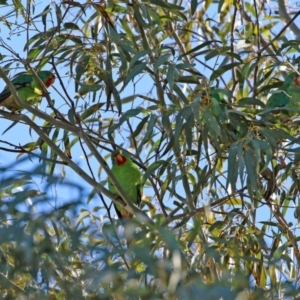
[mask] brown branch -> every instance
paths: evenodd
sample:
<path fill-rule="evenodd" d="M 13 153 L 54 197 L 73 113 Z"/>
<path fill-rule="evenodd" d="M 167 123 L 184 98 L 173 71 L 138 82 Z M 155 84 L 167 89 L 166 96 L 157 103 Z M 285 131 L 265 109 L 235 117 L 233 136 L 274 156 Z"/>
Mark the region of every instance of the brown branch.
<path fill-rule="evenodd" d="M 300 14 L 300 9 L 291 20 L 288 22 L 287 23 L 275 36 L 270 42 L 263 46 L 263 48 L 259 49 L 257 52 L 258 56 L 260 54 L 270 46 L 273 42 L 274 41 L 279 37 L 280 37 L 283 32 L 289 27 Z"/>

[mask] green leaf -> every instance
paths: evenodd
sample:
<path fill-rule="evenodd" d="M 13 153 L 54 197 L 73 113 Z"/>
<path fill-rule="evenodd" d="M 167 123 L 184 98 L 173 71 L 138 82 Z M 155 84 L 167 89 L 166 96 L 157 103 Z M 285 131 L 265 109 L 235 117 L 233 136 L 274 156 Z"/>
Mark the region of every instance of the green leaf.
<path fill-rule="evenodd" d="M 142 186 L 153 173 L 154 176 L 154 172 L 159 168 L 166 163 L 164 160 L 159 160 L 157 161 L 156 161 L 149 166 L 148 166 L 146 171 L 143 176 L 143 181 Z"/>
<path fill-rule="evenodd" d="M 178 76 L 178 77 L 176 81 L 177 82 L 186 83 L 195 84 L 199 84 L 201 78 L 198 77 L 200 76 L 190 75 L 186 75 L 182 76 Z"/>
<path fill-rule="evenodd" d="M 118 109 L 119 112 L 123 111 L 122 110 L 122 102 L 120 98 L 120 94 L 116 88 L 114 87 L 116 86 L 113 86 L 112 90 L 114 98 L 114 100 L 115 104 Z"/>
<path fill-rule="evenodd" d="M 40 14 L 36 15 L 32 18 L 32 20 L 39 19 L 37 18 L 42 17 L 42 22 L 44 26 L 45 29 L 46 27 L 46 21 L 48 13 L 50 13 L 51 12 L 50 5 L 47 5 L 44 9 Z"/>
<path fill-rule="evenodd" d="M 223 66 L 218 69 L 214 71 L 213 72 L 210 78 L 211 81 L 213 81 L 213 80 L 218 78 L 226 72 L 233 69 L 241 64 L 239 63 L 238 63 L 234 62 L 236 63 L 231 63 L 227 65 Z"/>
<path fill-rule="evenodd" d="M 273 258 L 276 260 L 281 260 L 284 253 L 290 246 L 290 241 L 285 242 L 283 245 L 282 245 L 277 248 L 273 254 Z"/>
<path fill-rule="evenodd" d="M 238 102 L 238 104 L 239 108 L 240 106 L 257 105 L 263 108 L 265 107 L 265 102 L 264 104 L 261 100 L 254 98 L 247 97 L 245 98 L 241 98 Z"/>
<path fill-rule="evenodd" d="M 3 131 L 2 135 L 3 135 L 12 128 L 20 122 L 17 121 L 15 121 Z"/>
<path fill-rule="evenodd" d="M 257 66 L 259 64 L 259 60 L 254 60 L 256 61 L 251 61 L 247 62 L 243 67 L 242 65 L 242 73 L 241 71 L 243 78 L 248 78 L 249 76 Z"/>
<path fill-rule="evenodd" d="M 133 29 L 129 26 L 127 21 L 125 17 L 121 20 L 121 22 L 122 26 L 126 33 L 127 37 L 129 37 L 132 43 L 136 46 L 135 48 L 137 48 L 136 42 L 135 37 L 132 31 Z M 144 49 L 143 51 L 145 51 Z"/>
<path fill-rule="evenodd" d="M 256 139 L 252 142 L 258 143 L 261 149 L 261 152 L 265 154 L 266 156 L 265 165 L 260 171 L 262 172 L 268 165 L 271 161 L 273 156 L 273 152 L 272 149 L 269 144 L 265 141 L 261 140 L 256 140 Z"/>
<path fill-rule="evenodd" d="M 259 169 L 261 161 L 262 153 L 259 142 L 258 143 L 256 139 L 252 139 L 254 140 L 250 140 L 252 141 L 250 142 L 253 147 L 254 151 L 254 155 L 255 167 L 256 172 L 259 172 Z"/>
<path fill-rule="evenodd" d="M 80 88 L 78 92 L 79 95 L 82 96 L 83 96 L 89 93 L 90 92 L 96 92 L 101 89 L 103 88 L 103 86 L 99 84 L 100 85 L 96 84 L 85 84 L 80 82 L 77 84 L 81 87 Z"/>
<path fill-rule="evenodd" d="M 237 149 L 237 158 L 238 164 L 239 176 L 241 181 L 241 185 L 244 185 L 244 172 L 245 164 L 244 155 L 243 144 L 239 143 Z"/>
<path fill-rule="evenodd" d="M 68 111 L 68 117 L 69 121 L 73 124 L 76 124 L 76 122 L 73 110 L 71 107 Z"/>
<path fill-rule="evenodd" d="M 124 82 L 124 84 L 122 88 L 122 90 L 126 87 L 130 80 L 132 80 L 136 76 L 144 71 L 146 67 L 147 63 L 146 62 L 140 63 L 136 64 L 134 68 L 133 68 L 131 72 L 130 71 Z"/>
<path fill-rule="evenodd" d="M 197 0 L 191 0 L 191 15 L 195 15 L 194 14 L 197 8 L 198 2 Z"/>
<path fill-rule="evenodd" d="M 122 98 L 121 103 L 124 104 L 133 102 L 137 97 L 137 95 L 132 95 Z"/>
<path fill-rule="evenodd" d="M 248 188 L 254 190 L 252 191 L 256 192 L 258 191 L 257 186 L 257 176 L 258 178 L 255 168 L 256 170 L 256 163 L 257 163 L 254 158 L 251 150 L 249 149 L 248 148 L 245 152 L 245 163 L 247 175 L 248 183 Z"/>
<path fill-rule="evenodd" d="M 119 121 L 110 131 L 114 130 L 119 127 L 126 121 L 133 117 L 137 116 L 138 114 L 142 113 L 146 115 L 148 114 L 148 111 L 143 108 L 139 107 L 141 108 L 131 109 L 125 112 L 119 120 Z"/>
<path fill-rule="evenodd" d="M 95 113 L 98 112 L 101 107 L 106 103 L 104 102 L 100 103 L 97 103 L 91 106 L 83 112 L 80 116 L 81 120 L 85 120 L 90 116 Z"/>
<path fill-rule="evenodd" d="M 141 132 L 144 127 L 144 126 L 147 122 L 150 116 L 151 115 L 147 115 L 147 116 L 142 119 L 142 120 L 137 126 L 135 130 L 132 134 L 133 139 L 134 138 L 138 136 Z"/>
<path fill-rule="evenodd" d="M 81 38 L 71 35 L 67 37 L 69 38 L 68 39 L 72 41 L 76 44 L 80 46 L 81 45 L 84 43 L 82 42 Z"/>
<path fill-rule="evenodd" d="M 300 41 L 296 40 L 288 40 L 290 41 L 284 42 L 282 44 L 280 50 L 280 52 L 286 48 L 289 47 L 296 47 L 294 48 L 299 49 Z"/>
<path fill-rule="evenodd" d="M 167 54 L 160 55 L 159 59 L 155 62 L 154 67 L 154 72 L 156 72 L 158 68 L 162 65 L 163 65 L 169 60 L 170 56 L 170 54 L 169 53 L 165 53 Z"/>
<path fill-rule="evenodd" d="M 180 60 L 183 57 L 190 54 L 194 54 L 195 56 L 196 51 L 197 51 L 210 45 L 216 42 L 214 41 L 207 41 L 195 47 L 181 55 L 180 55 L 178 59 Z M 221 41 L 220 42 L 221 44 Z"/>
<path fill-rule="evenodd" d="M 32 59 L 36 59 L 41 52 L 44 51 L 44 47 L 43 45 L 38 47 L 33 47 L 32 50 L 31 48 L 28 54 L 28 58 Z"/>
<path fill-rule="evenodd" d="M 71 8 L 71 6 L 80 8 L 82 14 L 85 15 L 86 15 L 85 9 L 86 10 L 84 6 L 80 3 L 72 0 L 73 1 L 63 1 L 60 3 L 65 4 L 66 4 L 70 6 Z"/>
<path fill-rule="evenodd" d="M 60 8 L 60 5 L 59 7 L 56 3 L 55 6 L 55 8 L 57 20 L 57 22 L 59 25 L 62 21 L 62 12 Z"/>
<path fill-rule="evenodd" d="M 129 69 L 133 67 L 138 60 L 140 62 L 137 63 L 142 63 L 139 59 L 143 57 L 147 54 L 148 54 L 148 51 L 144 50 L 142 51 L 140 51 L 135 54 L 131 60 L 129 65 Z"/>
<path fill-rule="evenodd" d="M 126 70 L 127 72 L 128 67 L 127 67 L 128 65 L 127 60 L 129 61 L 131 57 L 128 52 L 129 51 L 124 50 L 125 47 L 122 47 L 121 44 L 124 44 L 122 43 L 119 44 L 121 45 L 117 45 L 119 58 L 121 62 L 121 68 L 119 68 L 125 72 Z"/>
<path fill-rule="evenodd" d="M 137 22 L 141 27 L 145 27 L 145 28 L 149 27 L 149 24 L 146 23 L 143 17 L 140 12 L 140 9 L 141 5 L 139 6 L 140 5 L 135 5 L 134 8 L 134 17 Z M 145 50 L 149 49 L 149 47 L 144 47 Z"/>
<path fill-rule="evenodd" d="M 153 132 L 155 124 L 156 124 L 157 120 L 157 116 L 156 116 L 153 114 L 150 115 L 150 121 L 149 119 L 147 129 L 141 142 L 138 148 L 139 152 L 142 151 L 142 146 L 149 141 Z"/>
<path fill-rule="evenodd" d="M 186 123 L 184 125 L 185 134 L 186 142 L 188 150 L 191 150 L 192 148 L 193 136 L 193 132 L 192 130 L 194 125 L 194 121 L 193 114 L 191 114 L 191 117 L 187 118 Z"/>
<path fill-rule="evenodd" d="M 81 80 L 82 75 L 84 74 L 88 66 L 89 62 L 91 58 L 90 55 L 82 55 L 79 59 L 78 63 L 76 65 L 75 72 L 76 70 L 75 83 L 75 92 L 78 92 L 78 86 L 79 86 L 78 82 L 82 81 Z"/>
<path fill-rule="evenodd" d="M 200 99 L 196 99 L 192 102 L 191 106 L 193 110 L 193 113 L 195 117 L 195 120 L 198 122 L 200 122 Z"/>
<path fill-rule="evenodd" d="M 221 134 L 221 130 L 220 126 L 217 121 L 214 115 L 210 113 L 210 112 L 207 108 L 204 112 L 204 119 L 206 124 L 208 124 L 210 131 L 210 132 L 214 132 L 215 134 L 219 135 Z"/>
<path fill-rule="evenodd" d="M 173 91 L 174 81 L 174 73 L 175 71 L 174 66 L 171 62 L 168 67 L 167 78 L 169 86 L 171 92 Z"/>
<path fill-rule="evenodd" d="M 76 30 L 80 30 L 80 29 L 77 24 L 69 22 L 65 22 L 67 23 L 64 23 L 64 27 L 67 29 Z"/>
<path fill-rule="evenodd" d="M 241 56 L 236 53 L 232 52 L 227 51 L 229 52 L 226 52 L 226 55 L 228 58 L 231 57 L 237 60 L 242 63 L 243 63 L 243 59 L 240 57 Z"/>
<path fill-rule="evenodd" d="M 180 110 L 176 118 L 175 130 L 174 131 L 175 144 L 176 144 L 179 149 L 180 145 L 180 139 L 182 132 L 183 128 L 184 120 L 188 120 L 190 117 L 194 117 L 193 116 L 192 108 L 189 106 L 187 106 Z"/>
<path fill-rule="evenodd" d="M 161 0 L 151 0 L 151 4 L 156 5 L 169 9 L 176 10 L 174 11 L 179 10 L 184 10 L 184 7 L 172 4 L 168 2 Z M 142 0 L 142 2 L 148 3 L 148 0 Z"/>
<path fill-rule="evenodd" d="M 226 184 L 226 188 L 230 187 L 229 186 L 230 184 L 231 188 L 231 191 L 234 192 L 235 190 L 236 183 L 237 177 L 237 152 L 238 146 L 237 142 L 234 142 L 230 147 L 228 153 L 228 166 L 230 166 L 228 169 L 228 175 Z"/>
<path fill-rule="evenodd" d="M 205 56 L 205 60 L 208 61 L 216 56 L 220 55 L 220 51 L 218 49 L 215 49 L 211 50 L 207 50 L 210 52 Z"/>
<path fill-rule="evenodd" d="M 188 99 L 186 97 L 182 91 L 177 84 L 173 84 L 174 91 L 182 101 L 184 103 L 182 104 L 188 105 L 189 103 Z"/>

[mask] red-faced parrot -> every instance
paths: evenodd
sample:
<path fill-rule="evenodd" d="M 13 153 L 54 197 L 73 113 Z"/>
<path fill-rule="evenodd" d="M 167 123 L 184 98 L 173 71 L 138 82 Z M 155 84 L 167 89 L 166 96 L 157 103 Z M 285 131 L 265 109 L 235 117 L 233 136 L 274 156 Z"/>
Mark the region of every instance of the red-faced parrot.
<path fill-rule="evenodd" d="M 297 72 L 293 72 L 288 75 L 282 85 L 278 90 L 274 92 L 268 100 L 266 105 L 266 109 L 279 108 L 287 108 L 290 116 L 294 116 L 298 113 L 300 113 L 300 76 Z"/>
<path fill-rule="evenodd" d="M 18 95 L 21 100 L 31 105 L 39 103 L 43 96 L 43 91 L 41 87 L 33 75 L 26 73 L 19 73 L 11 81 L 15 88 Z M 23 107 L 19 106 L 16 102 L 11 94 L 10 89 L 6 86 L 0 95 L 0 106 L 3 106 L 10 110 L 14 112 L 19 111 L 23 109 Z M 37 74 L 39 78 L 40 78 L 47 88 L 51 86 L 54 82 L 55 76 L 52 72 L 48 71 L 38 71 Z"/>
<path fill-rule="evenodd" d="M 135 205 L 139 206 L 141 199 L 141 181 L 142 177 L 139 169 L 133 162 L 129 154 L 124 151 L 116 150 L 111 154 L 112 160 L 112 168 L 111 170 L 116 179 L 124 191 Z M 134 216 L 118 204 L 114 204 L 115 209 L 119 218 L 119 219 L 126 218 L 131 218 Z M 117 191 L 111 182 L 109 182 L 109 190 L 114 194 L 118 195 Z"/>

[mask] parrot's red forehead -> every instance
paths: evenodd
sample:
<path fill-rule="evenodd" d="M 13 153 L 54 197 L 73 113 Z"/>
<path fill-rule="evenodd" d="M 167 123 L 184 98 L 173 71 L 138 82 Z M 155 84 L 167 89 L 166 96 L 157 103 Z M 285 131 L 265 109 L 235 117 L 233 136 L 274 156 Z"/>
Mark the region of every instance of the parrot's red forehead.
<path fill-rule="evenodd" d="M 115 160 L 118 166 L 123 165 L 126 161 L 126 157 L 121 154 L 123 153 L 119 152 L 115 154 L 114 157 Z"/>
<path fill-rule="evenodd" d="M 294 83 L 296 86 L 300 86 L 300 75 L 296 74 L 294 78 Z"/>
<path fill-rule="evenodd" d="M 56 77 L 55 76 L 53 73 L 46 81 L 45 84 L 47 88 L 51 86 L 54 82 Z"/>

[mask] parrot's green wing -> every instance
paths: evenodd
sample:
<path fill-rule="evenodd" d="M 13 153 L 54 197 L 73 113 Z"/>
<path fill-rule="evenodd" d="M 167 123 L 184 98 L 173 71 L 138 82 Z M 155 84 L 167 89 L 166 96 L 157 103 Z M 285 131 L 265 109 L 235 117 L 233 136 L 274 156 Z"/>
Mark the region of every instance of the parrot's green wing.
<path fill-rule="evenodd" d="M 28 74 L 21 73 L 16 75 L 16 77 L 12 80 L 12 84 L 13 84 L 20 99 L 24 100 L 29 99 L 34 95 L 34 92 L 31 86 L 32 80 L 33 82 L 33 78 L 32 76 Z M 10 89 L 6 86 L 0 95 L 0 106 L 4 106 L 10 110 L 15 111 L 23 109 L 15 102 L 13 97 L 11 94 Z"/>
<path fill-rule="evenodd" d="M 209 92 L 207 91 L 202 91 L 201 96 L 200 105 L 208 107 L 213 114 L 217 116 L 219 116 L 223 114 L 224 112 L 225 106 L 229 105 L 228 104 L 220 94 L 217 89 L 211 88 Z"/>
<path fill-rule="evenodd" d="M 38 76 L 47 88 L 51 86 L 54 82 L 55 80 L 55 76 L 52 72 L 48 71 L 40 71 L 36 73 Z M 35 77 L 34 76 L 31 85 L 34 90 L 35 93 L 41 95 L 43 94 L 43 90 L 39 83 L 37 81 Z"/>
<path fill-rule="evenodd" d="M 280 88 L 272 94 L 268 101 L 266 105 L 266 109 L 278 108 L 282 107 L 289 108 L 296 108 L 294 107 L 299 98 L 300 87 L 296 85 L 298 81 L 297 79 L 299 76 L 295 71 L 287 76 L 284 82 Z M 300 86 L 300 81 L 299 84 Z"/>
<path fill-rule="evenodd" d="M 291 109 L 290 112 L 293 114 L 299 114 L 300 110 L 300 75 L 299 75 L 296 73 L 293 80 L 293 84 L 291 84 L 288 88 L 288 93 L 290 96 L 291 97 L 290 100 L 285 107 Z"/>
<path fill-rule="evenodd" d="M 12 83 L 14 86 L 16 90 L 16 91 L 26 86 L 29 86 L 32 81 L 32 76 L 28 74 L 20 73 L 22 74 L 18 74 L 13 80 L 12 78 Z M 7 85 L 2 92 L 0 94 L 0 104 L 7 98 L 12 95 L 11 94 L 10 90 Z"/>
<path fill-rule="evenodd" d="M 266 105 L 266 109 L 269 109 L 283 107 L 289 103 L 290 99 L 290 98 L 286 91 L 279 90 L 272 94 L 268 101 Z"/>
<path fill-rule="evenodd" d="M 133 162 L 129 154 L 122 152 L 119 150 L 112 153 L 112 159 L 113 165 L 111 170 L 116 179 L 124 191 L 135 205 L 139 206 L 141 202 L 141 193 L 142 195 L 141 186 L 141 182 L 142 178 L 141 173 L 139 169 Z M 120 219 L 125 218 L 133 218 L 132 214 L 119 205 L 118 204 L 114 204 L 117 214 Z M 109 182 L 109 190 L 114 194 L 118 195 L 117 191 L 111 182 Z"/>
<path fill-rule="evenodd" d="M 33 105 L 37 103 L 41 100 L 42 96 L 42 89 L 38 83 L 32 75 L 25 73 L 18 73 L 12 80 L 12 84 L 13 84 L 20 99 L 28 104 Z M 18 105 L 11 94 L 10 89 L 6 86 L 0 94 L 0 106 L 4 106 L 8 109 L 14 111 L 18 111 L 24 109 Z M 55 76 L 49 71 L 38 71 L 37 74 L 39 78 L 43 81 L 46 87 L 48 87 L 54 82 Z"/>

